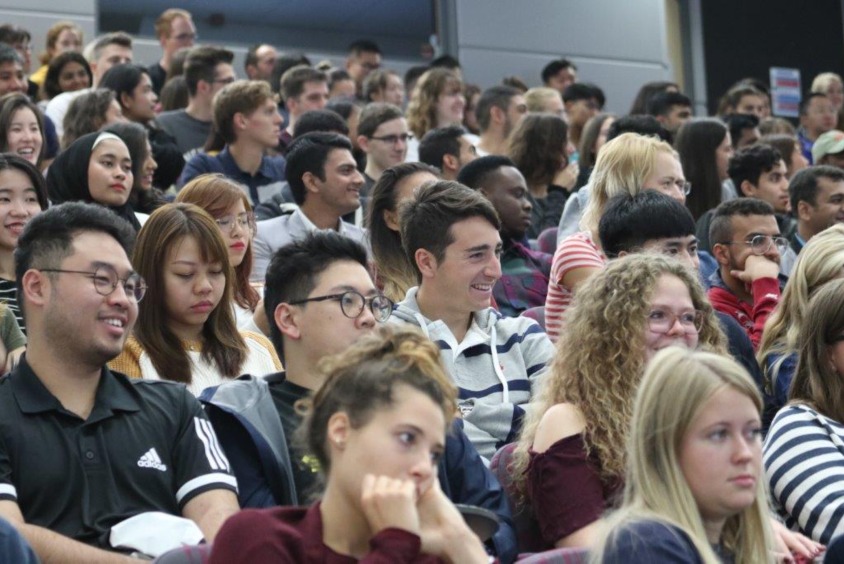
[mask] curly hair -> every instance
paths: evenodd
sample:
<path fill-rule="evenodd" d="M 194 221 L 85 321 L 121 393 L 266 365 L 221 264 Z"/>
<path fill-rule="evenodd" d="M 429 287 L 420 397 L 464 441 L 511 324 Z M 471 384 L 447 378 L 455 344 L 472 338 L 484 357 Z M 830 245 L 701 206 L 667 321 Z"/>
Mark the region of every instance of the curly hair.
<path fill-rule="evenodd" d="M 799 255 L 792 273 L 776 308 L 767 320 L 757 354 L 757 359 L 764 373 L 766 391 L 772 394 L 783 361 L 790 355 L 798 353 L 798 340 L 804 321 L 810 298 L 819 287 L 839 277 L 844 259 L 844 225 L 836 224 L 811 238 Z M 771 361 L 772 355 L 780 355 L 777 361 Z"/>
<path fill-rule="evenodd" d="M 562 117 L 549 113 L 535 113 L 525 115 L 515 127 L 508 140 L 508 152 L 510 157 L 524 176 L 528 185 L 532 187 L 550 184 L 559 170 L 567 165 L 566 149 L 568 134 L 568 127 Z"/>
<path fill-rule="evenodd" d="M 417 82 L 409 102 L 406 113 L 409 128 L 417 139 L 421 139 L 426 132 L 438 126 L 437 119 L 437 104 L 439 96 L 445 92 L 449 87 L 455 88 L 462 91 L 463 84 L 460 78 L 450 70 L 445 68 L 432 68 L 423 74 Z"/>
<path fill-rule="evenodd" d="M 703 313 L 703 322 L 699 334 L 699 348 L 712 352 L 727 354 L 726 339 L 697 276 L 678 261 L 652 254 L 634 254 L 613 261 L 581 288 L 568 317 L 567 332 L 578 337 L 559 340 L 557 351 L 537 397 L 528 412 L 514 457 L 514 473 L 516 486 L 523 492 L 530 450 L 539 424 L 547 410 L 557 404 L 566 402 L 576 405 L 585 419 L 584 442 L 588 453 L 599 459 L 601 479 L 608 483 L 624 477 L 626 456 L 623 449 L 631 419 L 635 394 L 644 371 L 645 359 L 644 327 L 655 286 L 662 275 L 671 275 L 680 279 L 688 289 L 695 309 Z"/>

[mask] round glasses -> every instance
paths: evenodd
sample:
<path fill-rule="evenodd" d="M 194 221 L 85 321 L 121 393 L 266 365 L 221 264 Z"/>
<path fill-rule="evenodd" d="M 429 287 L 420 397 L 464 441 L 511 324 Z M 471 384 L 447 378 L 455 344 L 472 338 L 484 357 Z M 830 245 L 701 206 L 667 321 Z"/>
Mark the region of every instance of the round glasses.
<path fill-rule="evenodd" d="M 750 246 L 752 254 L 760 256 L 763 255 L 769 251 L 774 244 L 780 255 L 785 253 L 789 245 L 788 241 L 785 237 L 779 236 L 757 235 L 746 241 L 732 241 L 721 243 L 727 245 L 741 244 Z"/>
<path fill-rule="evenodd" d="M 671 312 L 659 310 L 655 310 L 650 312 L 647 318 L 647 324 L 651 331 L 662 334 L 667 334 L 674 326 L 678 321 L 686 334 L 691 334 L 698 333 L 702 327 L 703 319 L 703 313 L 697 310 L 686 312 L 676 315 Z"/>
<path fill-rule="evenodd" d="M 39 269 L 43 272 L 70 273 L 83 275 L 92 279 L 96 292 L 103 296 L 107 296 L 113 293 L 119 284 L 121 284 L 127 297 L 134 302 L 140 302 L 145 294 L 147 287 L 146 283 L 139 273 L 133 272 L 124 279 L 120 278 L 115 270 L 109 267 L 102 266 L 93 271 L 83 271 L 60 269 Z"/>
<path fill-rule="evenodd" d="M 390 316 L 393 306 L 393 302 L 382 294 L 366 297 L 356 291 L 350 290 L 342 293 L 309 298 L 301 300 L 289 302 L 291 306 L 310 302 L 332 300 L 339 301 L 342 313 L 347 317 L 353 319 L 357 319 L 363 312 L 367 303 L 373 315 L 378 322 L 385 322 Z"/>

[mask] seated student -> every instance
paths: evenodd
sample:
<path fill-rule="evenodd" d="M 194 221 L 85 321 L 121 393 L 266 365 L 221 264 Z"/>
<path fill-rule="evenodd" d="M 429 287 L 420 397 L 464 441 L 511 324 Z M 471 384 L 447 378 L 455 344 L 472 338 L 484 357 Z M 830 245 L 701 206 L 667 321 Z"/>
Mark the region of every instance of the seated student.
<path fill-rule="evenodd" d="M 809 299 L 817 290 L 829 282 L 840 277 L 844 263 L 844 225 L 837 224 L 814 236 L 800 254 L 790 277 L 784 288 L 779 303 L 767 319 L 758 349 L 757 358 L 764 371 L 766 390 L 774 412 L 785 405 L 798 362 L 798 338 L 803 325 L 814 322 L 807 314 Z"/>
<path fill-rule="evenodd" d="M 324 72 L 313 68 L 307 63 L 294 66 L 285 71 L 280 78 L 280 94 L 288 113 L 285 127 L 280 133 L 276 150 L 281 154 L 286 155 L 293 137 L 293 133 L 299 118 L 307 111 L 323 109 L 329 100 L 328 77 Z"/>
<path fill-rule="evenodd" d="M 626 133 L 612 139 L 602 148 L 595 166 L 589 188 L 590 195 L 581 222 L 581 231 L 560 241 L 553 259 L 545 312 L 546 328 L 549 338 L 555 342 L 563 335 L 566 313 L 578 288 L 607 262 L 599 245 L 598 224 L 607 200 L 611 197 L 623 193 L 635 194 L 642 190 L 653 189 L 670 196 L 684 204 L 689 186 L 686 182 L 678 156 L 669 144 L 658 139 L 633 133 Z"/>
<path fill-rule="evenodd" d="M 49 62 L 49 66 L 45 66 L 46 74 L 39 90 L 39 99 L 44 103 L 64 92 L 72 92 L 89 88 L 94 78 L 88 62 L 81 53 L 74 51 L 69 51 L 60 54 Z"/>
<path fill-rule="evenodd" d="M 417 188 L 428 182 L 436 182 L 438 178 L 436 169 L 426 164 L 413 162 L 400 164 L 386 170 L 372 190 L 366 220 L 368 241 L 371 247 L 375 268 L 376 283 L 392 301 L 397 302 L 403 300 L 408 290 L 418 284 L 415 268 L 402 246 L 398 212 L 400 204 L 410 199 Z"/>
<path fill-rule="evenodd" d="M 672 136 L 676 135 L 680 128 L 693 117 L 691 101 L 689 97 L 679 92 L 660 92 L 651 97 L 647 104 L 647 113 L 655 117 Z"/>
<path fill-rule="evenodd" d="M 695 223 L 689 210 L 674 199 L 652 190 L 645 190 L 634 196 L 624 194 L 614 197 L 608 202 L 599 224 L 599 234 L 602 247 L 610 259 L 619 258 L 633 253 L 652 252 L 676 258 L 694 273 L 700 275 L 700 263 L 697 250 L 698 242 L 694 233 Z M 728 339 L 729 353 L 742 364 L 761 389 L 763 380 L 759 365 L 755 358 L 753 346 L 743 328 L 729 315 L 715 311 L 719 324 Z"/>
<path fill-rule="evenodd" d="M 773 560 L 774 542 L 767 513 L 767 499 L 763 476 L 760 414 L 762 403 L 758 390 L 739 365 L 723 356 L 671 347 L 657 354 L 642 379 L 632 412 L 631 427 L 626 444 L 629 464 L 622 508 L 610 517 L 594 555 L 594 562 L 644 564 L 659 562 L 769 562 Z"/>
<path fill-rule="evenodd" d="M 456 407 L 456 390 L 438 361 L 437 347 L 413 332 L 381 329 L 322 365 L 324 383 L 310 402 L 301 434 L 327 480 L 323 498 L 308 507 L 286 507 L 258 510 L 248 508 L 226 522 L 215 542 L 209 563 L 337 561 L 441 562 L 485 563 L 490 561 L 483 545 L 442 491 L 437 478 L 437 463 L 445 447 L 446 433 Z"/>
<path fill-rule="evenodd" d="M 74 98 L 68 108 L 64 124 L 64 131 L 61 142 L 61 147 L 65 150 L 79 138 L 90 133 L 96 132 L 107 125 L 125 120 L 122 115 L 122 110 L 117 102 L 113 91 L 105 89 L 98 89 L 85 92 Z"/>
<path fill-rule="evenodd" d="M 531 399 L 533 384 L 541 378 L 553 353 L 553 347 L 541 328 L 532 320 L 524 317 L 506 318 L 489 306 L 493 287 L 501 276 L 500 255 L 502 245 L 499 234 L 500 222 L 492 204 L 477 192 L 455 182 L 441 181 L 417 188 L 413 197 L 400 208 L 400 226 L 402 243 L 417 272 L 418 286 L 410 289 L 392 313 L 391 322 L 414 324 L 442 348 L 443 363 L 460 390 L 460 407 L 466 433 L 482 456 L 489 460 L 497 449 L 514 440 L 519 430 L 525 407 Z"/>
<path fill-rule="evenodd" d="M 111 546 L 109 539 L 113 526 L 142 514 L 157 512 L 188 518 L 211 543 L 225 519 L 238 510 L 235 480 L 199 403 L 181 385 L 133 380 L 108 370 L 105 364 L 120 352 L 137 316 L 137 305 L 147 285 L 132 268 L 127 253 L 135 236 L 130 227 L 102 207 L 79 203 L 67 203 L 48 210 L 30 220 L 16 248 L 16 279 L 28 331 L 28 351 L 14 371 L 0 380 L 0 463 L 3 486 L 0 495 L 0 517 L 9 520 L 30 543 L 41 560 L 79 563 L 127 561 L 111 551 L 132 551 Z M 143 532 L 160 536 L 151 528 Z"/>
<path fill-rule="evenodd" d="M 507 153 L 526 180 L 529 191 L 529 199 L 532 205 L 531 223 L 525 235 L 535 240 L 544 229 L 558 226 L 566 201 L 575 185 L 579 172 L 579 167 L 576 161 L 570 159 L 568 128 L 565 121 L 560 117 L 548 114 L 528 114 L 517 123 L 509 137 Z"/>
<path fill-rule="evenodd" d="M 25 159 L 40 169 L 47 149 L 44 137 L 44 128 L 43 115 L 36 105 L 32 103 L 26 95 L 19 93 L 11 93 L 0 97 L 0 152 L 14 154 Z"/>
<path fill-rule="evenodd" d="M 255 221 L 249 200 L 242 186 L 219 174 L 205 174 L 194 179 L 179 191 L 175 202 L 194 204 L 206 211 L 216 222 L 227 245 L 230 265 L 234 268 L 232 304 L 238 328 L 242 330 L 246 329 L 258 332 L 253 317 L 261 299 L 259 292 L 250 284 L 249 278 L 251 273 L 253 260 L 253 239 L 255 231 Z"/>
<path fill-rule="evenodd" d="M 306 234 L 317 229 L 331 229 L 360 242 L 365 240 L 365 230 L 341 220 L 342 216 L 355 211 L 360 205 L 360 191 L 363 184 L 363 176 L 358 172 L 351 150 L 351 142 L 345 137 L 334 133 L 312 132 L 297 138 L 288 146 L 286 170 L 286 177 L 294 196 L 298 208 L 271 219 L 257 223 L 252 280 L 262 281 L 272 254 L 287 243 L 301 239 Z"/>
<path fill-rule="evenodd" d="M 656 137 L 670 144 L 671 136 L 654 117 L 645 115 L 631 115 L 612 120 L 604 136 L 602 147 L 608 142 L 625 133 L 633 133 L 645 136 Z M 567 237 L 581 231 L 580 222 L 590 199 L 592 182 L 590 175 L 589 182 L 578 189 L 573 197 L 568 198 L 559 222 L 557 238 L 558 244 Z M 588 157 L 584 162 L 594 167 L 597 162 L 597 158 L 589 164 Z M 587 127 L 584 128 L 583 138 L 587 136 Z"/>
<path fill-rule="evenodd" d="M 377 291 L 367 271 L 366 251 L 360 244 L 332 232 L 318 232 L 282 248 L 274 256 L 267 274 L 265 309 L 270 320 L 272 338 L 285 363 L 287 371 L 266 377 L 266 382 L 254 379 L 229 383 L 204 393 L 202 398 L 238 479 L 240 499 L 244 507 L 265 507 L 308 502 L 321 491 L 317 470 L 295 442 L 294 436 L 303 419 L 296 405 L 308 397 L 324 383 L 324 376 L 317 368 L 322 359 L 345 350 L 364 335 L 371 334 L 389 315 L 392 303 Z M 499 514 L 500 525 L 491 542 L 492 551 L 504 562 L 516 557 L 515 537 L 505 494 L 462 431 L 462 422 L 458 417 L 446 439 L 444 454 L 440 461 L 438 474 L 443 492 L 454 502 L 484 507 Z M 247 451 L 252 443 L 259 450 L 262 442 L 278 452 L 271 468 L 255 461 L 267 458 Z M 261 429 L 262 439 L 243 437 L 245 428 Z M 250 427 L 234 424 L 245 419 Z M 318 327 L 331 327 L 331 332 L 321 331 Z M 337 300 L 322 300 L 327 295 Z"/>
<path fill-rule="evenodd" d="M 258 333 L 238 331 L 230 301 L 233 295 L 234 273 L 229 261 L 228 248 L 218 227 L 210 216 L 200 208 L 191 204 L 167 204 L 154 212 L 139 233 L 132 260 L 138 271 L 149 283 L 146 299 L 139 307 L 138 323 L 120 355 L 109 362 L 109 367 L 130 377 L 181 382 L 196 396 L 205 388 L 245 374 L 261 376 L 280 370 L 281 365 L 269 341 Z"/>
<path fill-rule="evenodd" d="M 442 128 L 432 129 L 426 133 L 419 143 L 419 161 L 439 169 L 443 180 L 456 180 L 458 174 L 463 167 L 477 158 L 476 148 L 467 136 L 467 132 L 462 126 L 449 126 Z"/>
<path fill-rule="evenodd" d="M 155 108 L 158 98 L 154 90 L 149 71 L 143 66 L 133 64 L 115 65 L 103 76 L 100 87 L 112 90 L 126 120 L 139 124 L 147 131 L 154 159 L 158 165 L 153 177 L 153 184 L 157 189 L 167 190 L 176 182 L 186 162 L 173 137 L 159 127 L 155 119 L 156 115 Z"/>
<path fill-rule="evenodd" d="M 78 53 L 82 51 L 84 34 L 81 28 L 75 23 L 68 21 L 61 21 L 54 23 L 46 32 L 45 51 L 38 57 L 42 65 L 30 75 L 29 80 L 42 87 L 46 79 L 45 76 L 48 71 L 48 66 L 60 55 L 67 52 Z"/>
<path fill-rule="evenodd" d="M 158 165 L 154 158 L 146 129 L 137 123 L 127 122 L 118 122 L 103 128 L 103 132 L 112 133 L 118 136 L 126 145 L 129 150 L 133 165 L 133 184 L 129 200 L 131 205 L 140 221 L 144 221 L 149 214 L 166 202 L 166 197 L 162 191 L 157 189 L 153 185 L 153 178 Z"/>
<path fill-rule="evenodd" d="M 201 174 L 212 172 L 220 173 L 249 189 L 248 195 L 253 205 L 269 200 L 274 195 L 280 193 L 284 175 L 285 162 L 283 158 L 266 156 L 267 150 L 275 147 L 282 122 L 272 91 L 265 81 L 238 81 L 226 86 L 214 97 L 213 106 L 214 129 L 226 144 L 218 155 L 197 154 L 187 162 L 179 180 L 180 187 Z"/>
<path fill-rule="evenodd" d="M 844 472 L 844 453 L 841 446 L 844 435 L 844 411 L 841 406 L 841 384 L 844 371 L 842 336 L 844 332 L 844 280 L 832 280 L 819 289 L 811 299 L 804 315 L 812 321 L 801 326 L 798 341 L 798 365 L 789 393 L 789 402 L 776 416 L 765 440 L 764 459 L 765 469 L 775 507 L 786 516 L 786 525 L 800 530 L 815 540 L 825 543 L 844 532 L 842 515 Z"/>
<path fill-rule="evenodd" d="M 81 201 L 102 205 L 129 222 L 136 231 L 140 229 L 140 221 L 129 201 L 134 180 L 131 156 L 125 143 L 116 134 L 104 132 L 100 133 L 96 132 L 82 136 L 58 156 L 51 166 L 47 179 L 48 194 L 52 203 L 57 204 L 70 201 Z"/>
<path fill-rule="evenodd" d="M 364 185 L 361 192 L 363 198 L 368 198 L 371 188 L 387 168 L 405 162 L 408 141 L 411 136 L 408 132 L 407 122 L 400 108 L 391 104 L 375 102 L 364 107 L 360 115 L 357 128 L 357 144 L 366 155 L 366 166 L 364 172 Z"/>
<path fill-rule="evenodd" d="M 404 107 L 405 99 L 405 91 L 402 79 L 397 72 L 385 69 L 377 69 L 368 73 L 362 84 L 362 97 L 365 102 L 384 102 L 392 104 L 399 107 Z"/>
<path fill-rule="evenodd" d="M 789 192 L 792 210 L 797 220 L 796 227 L 788 236 L 791 247 L 795 253 L 800 254 L 805 245 L 816 235 L 834 224 L 844 223 L 844 169 L 827 165 L 817 165 L 798 172 L 789 182 Z"/>
<path fill-rule="evenodd" d="M 615 260 L 595 276 L 580 292 L 570 313 L 569 326 L 575 338 L 560 340 L 553 363 L 537 393 L 537 399 L 528 414 L 516 450 L 513 470 L 517 486 L 533 507 L 545 547 L 590 547 L 594 545 L 600 518 L 622 489 L 627 460 L 623 445 L 629 429 L 632 403 L 646 364 L 660 349 L 674 344 L 726 354 L 725 340 L 713 311 L 695 274 L 678 261 L 650 254 L 638 254 Z"/>
<path fill-rule="evenodd" d="M 490 155 L 478 158 L 464 167 L 458 176 L 458 182 L 481 192 L 493 205 L 501 222 L 500 236 L 502 241 L 501 262 L 501 277 L 493 288 L 493 296 L 499 311 L 506 316 L 513 317 L 530 308 L 544 306 L 548 287 L 552 255 L 531 250 L 522 243 L 531 222 L 531 203 L 524 177 L 512 161 L 506 157 Z"/>
<path fill-rule="evenodd" d="M 713 255 L 719 264 L 719 269 L 710 276 L 708 296 L 715 308 L 735 318 L 747 333 L 754 347 L 758 348 L 765 322 L 779 301 L 781 292 L 779 276 L 781 256 L 788 247 L 788 242 L 781 234 L 776 222 L 773 209 L 767 202 L 754 198 L 739 198 L 720 204 L 714 213 L 710 227 L 710 239 L 713 243 Z"/>

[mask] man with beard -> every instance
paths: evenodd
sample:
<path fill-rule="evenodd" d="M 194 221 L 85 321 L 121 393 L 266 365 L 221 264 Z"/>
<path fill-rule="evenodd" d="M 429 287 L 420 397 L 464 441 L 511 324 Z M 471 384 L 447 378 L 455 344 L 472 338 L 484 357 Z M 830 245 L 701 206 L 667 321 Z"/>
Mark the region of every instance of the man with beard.
<path fill-rule="evenodd" d="M 523 94 L 517 89 L 507 86 L 494 86 L 483 92 L 476 108 L 477 117 L 480 130 L 480 139 L 476 146 L 478 156 L 493 155 L 507 155 L 507 141 L 509 134 L 518 122 L 527 113 L 527 106 Z"/>

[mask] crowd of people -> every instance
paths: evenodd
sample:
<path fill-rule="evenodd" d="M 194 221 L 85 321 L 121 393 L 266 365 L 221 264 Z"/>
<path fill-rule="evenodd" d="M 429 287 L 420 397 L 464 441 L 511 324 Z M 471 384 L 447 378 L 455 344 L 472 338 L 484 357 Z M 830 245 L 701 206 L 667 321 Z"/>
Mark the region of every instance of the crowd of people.
<path fill-rule="evenodd" d="M 714 115 L 695 117 L 692 100 L 673 82 L 644 83 L 627 115 L 608 113 L 600 86 L 579 80 L 577 65 L 564 57 L 551 61 L 533 77 L 506 76 L 496 85 L 467 84 L 458 60 L 446 54 L 401 74 L 382 66 L 382 50 L 371 40 L 355 41 L 340 67 L 260 43 L 249 49 L 242 73 L 228 48 L 199 44 L 192 15 L 169 8 L 155 21 L 161 59 L 135 62 L 131 35 L 111 31 L 86 43 L 79 25 L 62 21 L 49 28 L 40 68 L 31 69 L 31 33 L 16 24 L 0 24 L 0 367 L 0 561 L 123 562 L 191 549 L 207 562 L 512 562 L 528 552 L 602 562 L 760 563 L 835 558 L 844 528 L 844 106 L 844 82 L 835 72 L 818 75 L 800 103 L 799 127 L 772 114 L 768 86 L 758 78 L 741 78 L 723 96 Z"/>

